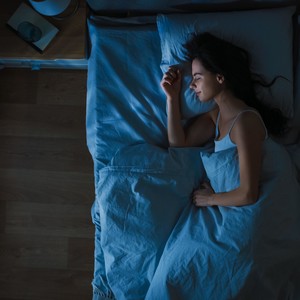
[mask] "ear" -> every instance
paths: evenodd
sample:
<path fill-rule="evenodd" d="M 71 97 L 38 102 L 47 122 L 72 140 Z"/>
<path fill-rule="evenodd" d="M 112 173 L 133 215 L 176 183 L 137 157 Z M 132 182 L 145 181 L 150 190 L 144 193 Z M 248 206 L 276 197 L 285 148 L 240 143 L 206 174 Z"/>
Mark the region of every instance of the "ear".
<path fill-rule="evenodd" d="M 216 76 L 218 82 L 221 84 L 223 84 L 223 83 L 225 79 L 223 75 L 219 74 L 217 74 L 217 78 Z"/>

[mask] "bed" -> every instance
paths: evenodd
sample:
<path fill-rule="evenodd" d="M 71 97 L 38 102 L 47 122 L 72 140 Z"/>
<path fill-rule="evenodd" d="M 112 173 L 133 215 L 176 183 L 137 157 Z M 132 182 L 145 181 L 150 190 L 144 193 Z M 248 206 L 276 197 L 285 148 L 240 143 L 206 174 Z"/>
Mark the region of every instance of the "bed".
<path fill-rule="evenodd" d="M 293 299 L 300 299 L 300 150 L 299 139 L 300 117 L 300 56 L 298 35 L 300 22 L 295 1 L 232 1 L 220 0 L 210 4 L 206 1 L 135 1 L 129 4 L 125 1 L 91 1 L 88 2 L 92 11 L 88 18 L 90 46 L 87 87 L 87 144 L 94 162 L 95 200 L 92 209 L 92 219 L 95 226 L 95 245 L 93 291 L 93 299 L 146 299 L 150 300 L 181 299 Z M 191 202 L 191 192 L 205 179 L 209 179 L 216 192 L 234 189 L 240 183 L 235 150 L 231 149 L 214 154 L 211 144 L 192 148 L 173 148 L 168 146 L 166 125 L 167 121 L 165 97 L 159 85 L 163 73 L 169 65 L 180 65 L 184 73 L 181 105 L 184 125 L 194 116 L 210 110 L 214 107 L 213 100 L 205 105 L 198 102 L 188 87 L 190 80 L 190 65 L 184 62 L 182 44 L 188 33 L 195 31 L 211 31 L 246 48 L 253 56 L 253 69 L 268 79 L 280 74 L 289 80 L 280 80 L 269 90 L 261 90 L 267 103 L 275 102 L 290 119 L 290 129 L 282 140 L 276 141 L 270 138 L 265 141 L 259 200 L 253 205 L 241 207 L 219 207 L 195 208 Z"/>

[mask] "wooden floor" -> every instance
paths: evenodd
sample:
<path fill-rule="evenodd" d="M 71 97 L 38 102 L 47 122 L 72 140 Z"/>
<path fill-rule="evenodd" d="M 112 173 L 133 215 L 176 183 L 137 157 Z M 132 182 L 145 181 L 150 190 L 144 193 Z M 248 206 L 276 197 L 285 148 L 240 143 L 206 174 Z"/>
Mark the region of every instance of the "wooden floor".
<path fill-rule="evenodd" d="M 0 69 L 0 300 L 7 300 L 79 300 L 91 299 L 91 283 L 93 271 L 93 238 L 94 230 L 90 216 L 90 210 L 94 197 L 93 167 L 90 155 L 86 146 L 85 125 L 86 70 L 50 70 L 32 71 L 28 69 Z"/>

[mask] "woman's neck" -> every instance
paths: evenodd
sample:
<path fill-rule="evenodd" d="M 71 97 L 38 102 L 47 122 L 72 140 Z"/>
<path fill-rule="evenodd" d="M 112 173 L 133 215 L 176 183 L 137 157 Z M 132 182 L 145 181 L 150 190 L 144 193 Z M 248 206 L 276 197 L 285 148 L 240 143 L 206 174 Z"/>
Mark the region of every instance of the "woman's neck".
<path fill-rule="evenodd" d="M 224 89 L 215 97 L 215 101 L 217 104 L 219 108 L 220 114 L 222 115 L 223 119 L 230 119 L 236 115 L 239 111 L 248 107 L 243 101 L 235 97 L 230 90 L 226 89 Z"/>

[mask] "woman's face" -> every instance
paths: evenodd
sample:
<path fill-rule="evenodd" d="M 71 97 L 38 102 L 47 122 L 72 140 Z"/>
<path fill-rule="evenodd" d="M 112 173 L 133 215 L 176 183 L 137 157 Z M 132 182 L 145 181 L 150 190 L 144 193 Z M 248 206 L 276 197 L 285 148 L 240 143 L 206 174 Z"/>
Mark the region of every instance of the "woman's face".
<path fill-rule="evenodd" d="M 192 63 L 192 75 L 193 79 L 190 85 L 190 88 L 193 89 L 200 101 L 204 102 L 212 99 L 216 97 L 220 93 L 223 88 L 222 84 L 224 80 L 223 76 L 211 72 L 204 68 L 204 67 L 199 59 L 194 59 Z"/>

